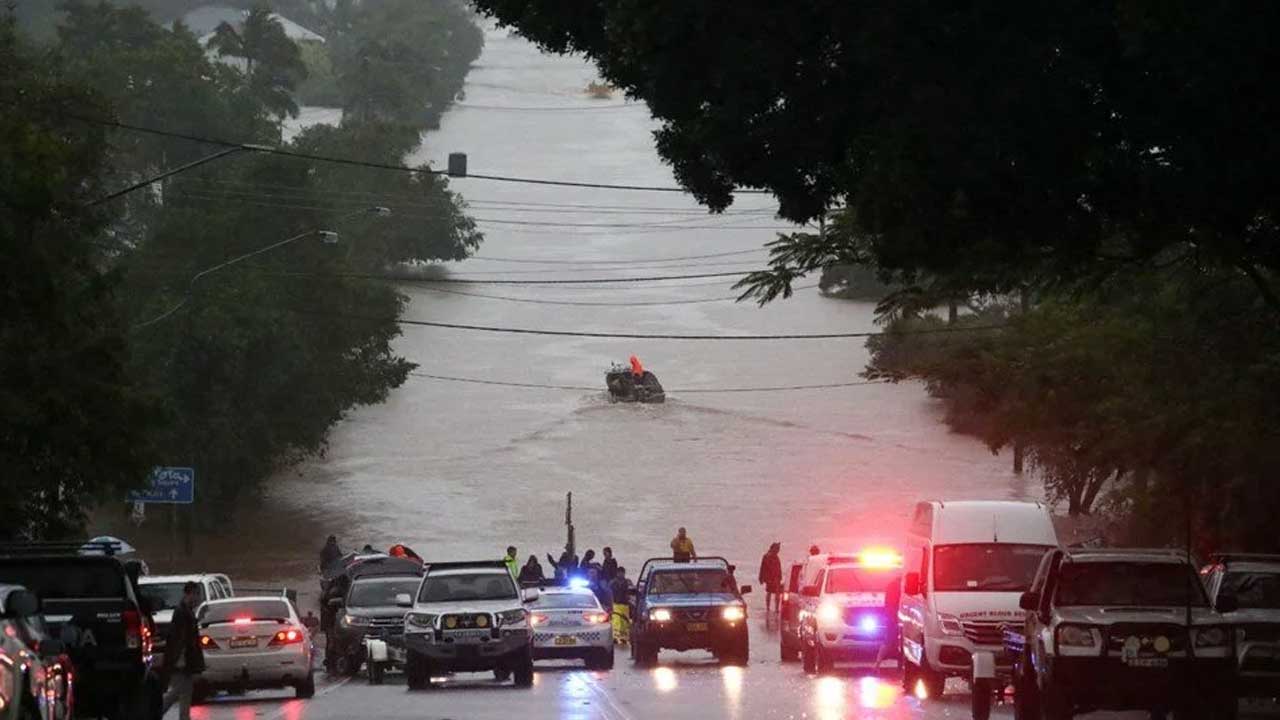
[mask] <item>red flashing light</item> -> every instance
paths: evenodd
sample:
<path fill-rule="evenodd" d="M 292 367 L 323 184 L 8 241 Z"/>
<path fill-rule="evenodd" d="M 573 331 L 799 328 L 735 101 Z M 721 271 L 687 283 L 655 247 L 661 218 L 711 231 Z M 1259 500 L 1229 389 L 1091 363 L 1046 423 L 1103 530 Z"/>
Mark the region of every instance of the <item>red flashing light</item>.
<path fill-rule="evenodd" d="M 874 547 L 863 549 L 858 555 L 859 561 L 864 567 L 872 569 L 895 569 L 903 567 L 903 558 L 898 552 L 889 548 Z"/>
<path fill-rule="evenodd" d="M 546 624 L 549 620 L 548 616 L 541 614 L 532 614 L 529 621 L 531 626 L 538 626 Z"/>
<path fill-rule="evenodd" d="M 129 609 L 122 612 L 122 620 L 124 627 L 127 648 L 134 650 L 143 648 L 143 642 L 144 626 L 142 620 L 141 614 L 135 610 Z"/>
<path fill-rule="evenodd" d="M 238 617 L 233 619 L 233 624 L 238 625 L 246 625 L 252 623 L 253 619 L 250 617 Z"/>

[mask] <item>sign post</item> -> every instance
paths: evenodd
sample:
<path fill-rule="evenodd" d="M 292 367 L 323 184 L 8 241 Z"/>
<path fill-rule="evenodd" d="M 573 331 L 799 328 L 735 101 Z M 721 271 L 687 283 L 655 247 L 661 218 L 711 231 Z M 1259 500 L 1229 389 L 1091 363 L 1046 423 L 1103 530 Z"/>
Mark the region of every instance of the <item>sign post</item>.
<path fill-rule="evenodd" d="M 150 486 L 146 489 L 129 491 L 126 500 L 135 503 L 166 504 L 190 504 L 194 503 L 195 487 L 195 472 L 193 468 L 185 467 L 155 467 L 150 478 Z"/>

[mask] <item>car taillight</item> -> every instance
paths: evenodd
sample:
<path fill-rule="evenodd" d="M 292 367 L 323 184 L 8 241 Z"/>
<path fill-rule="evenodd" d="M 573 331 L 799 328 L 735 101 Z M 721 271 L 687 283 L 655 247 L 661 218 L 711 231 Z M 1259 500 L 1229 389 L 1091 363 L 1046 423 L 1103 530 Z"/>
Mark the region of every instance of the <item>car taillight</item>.
<path fill-rule="evenodd" d="M 529 622 L 531 626 L 537 626 L 546 624 L 549 620 L 548 616 L 541 614 L 535 614 L 537 613 L 531 615 Z"/>
<path fill-rule="evenodd" d="M 200 643 L 203 649 L 219 649 L 220 647 L 214 639 L 207 635 L 202 635 L 200 638 Z"/>
<path fill-rule="evenodd" d="M 140 613 L 134 610 L 125 610 L 122 614 L 127 649 L 141 649 L 143 644 L 143 625 Z"/>
<path fill-rule="evenodd" d="M 583 615 L 585 621 L 590 624 L 603 624 L 609 622 L 609 614 L 602 612 L 588 612 Z"/>
<path fill-rule="evenodd" d="M 294 628 L 286 630 L 281 630 L 276 633 L 268 645 L 273 646 L 287 645 L 302 642 L 304 638 L 304 632 Z"/>

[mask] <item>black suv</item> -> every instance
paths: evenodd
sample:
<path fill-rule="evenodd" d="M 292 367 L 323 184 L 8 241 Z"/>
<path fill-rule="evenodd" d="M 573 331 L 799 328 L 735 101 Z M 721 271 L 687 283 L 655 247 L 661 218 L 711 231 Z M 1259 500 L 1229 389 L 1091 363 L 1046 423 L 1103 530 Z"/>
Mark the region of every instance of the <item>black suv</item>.
<path fill-rule="evenodd" d="M 694 649 L 711 650 L 721 661 L 746 665 L 749 654 L 749 645 L 745 603 L 741 595 L 751 592 L 750 586 L 738 587 L 725 558 L 702 558 L 689 562 L 675 562 L 667 557 L 647 560 L 641 571 L 631 599 L 631 653 L 638 666 L 655 664 L 660 649 L 667 648 L 683 651 Z"/>
<path fill-rule="evenodd" d="M 1159 550 L 1053 550 L 1045 556 L 1030 590 L 1019 601 L 1027 616 L 1021 633 L 1006 633 L 1006 646 L 1013 656 L 1017 717 L 1061 720 L 1096 710 L 1144 710 L 1159 719 L 1171 711 L 1178 717 L 1202 719 L 1234 717 L 1236 708 L 1232 679 L 1234 672 L 1233 634 L 1222 617 L 1212 609 L 1194 567 L 1182 552 Z M 1230 598 L 1219 598 L 1220 609 L 1231 609 Z"/>
<path fill-rule="evenodd" d="M 162 687 L 152 665 L 151 640 L 154 627 L 149 613 L 140 602 L 135 580 L 121 561 L 112 555 L 112 547 L 93 548 L 80 544 L 38 543 L 0 546 L 0 583 L 21 585 L 39 596 L 48 633 L 60 639 L 75 668 L 75 691 L 77 714 L 121 720 L 159 720 L 162 714 Z"/>

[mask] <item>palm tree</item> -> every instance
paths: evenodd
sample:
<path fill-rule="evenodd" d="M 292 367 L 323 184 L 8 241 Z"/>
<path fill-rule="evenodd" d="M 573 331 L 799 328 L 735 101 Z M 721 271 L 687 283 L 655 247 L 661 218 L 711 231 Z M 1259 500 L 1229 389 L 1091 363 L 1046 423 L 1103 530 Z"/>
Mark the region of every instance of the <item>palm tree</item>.
<path fill-rule="evenodd" d="M 209 45 L 221 56 L 239 57 L 245 61 L 245 87 L 256 100 L 278 117 L 298 115 L 298 109 L 292 95 L 293 90 L 308 75 L 298 47 L 286 34 L 282 25 L 273 15 L 268 6 L 260 4 L 251 9 L 239 29 L 224 21 L 216 29 Z"/>

